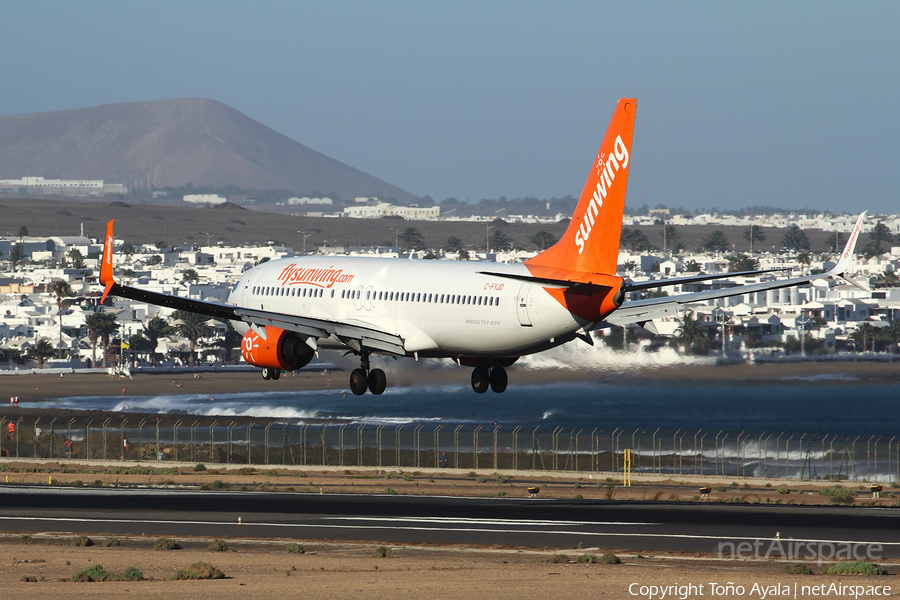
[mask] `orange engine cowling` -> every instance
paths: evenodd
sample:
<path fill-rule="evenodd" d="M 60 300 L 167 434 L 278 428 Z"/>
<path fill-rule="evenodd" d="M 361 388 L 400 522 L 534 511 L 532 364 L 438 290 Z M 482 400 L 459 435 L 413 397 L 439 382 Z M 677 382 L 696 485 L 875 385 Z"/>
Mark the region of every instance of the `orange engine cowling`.
<path fill-rule="evenodd" d="M 255 366 L 290 370 L 300 369 L 311 361 L 315 353 L 302 337 L 296 333 L 266 325 L 266 338 L 264 339 L 252 328 L 243 336 L 241 350 L 244 361 Z"/>

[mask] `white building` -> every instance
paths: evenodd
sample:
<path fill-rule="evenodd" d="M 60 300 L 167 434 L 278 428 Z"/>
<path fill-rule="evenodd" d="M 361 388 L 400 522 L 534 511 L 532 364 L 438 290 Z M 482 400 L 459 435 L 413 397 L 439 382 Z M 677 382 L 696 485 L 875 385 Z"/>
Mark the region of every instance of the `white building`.
<path fill-rule="evenodd" d="M 213 194 L 192 194 L 183 196 L 183 200 L 186 202 L 200 204 L 221 204 L 227 202 L 226 198 Z"/>

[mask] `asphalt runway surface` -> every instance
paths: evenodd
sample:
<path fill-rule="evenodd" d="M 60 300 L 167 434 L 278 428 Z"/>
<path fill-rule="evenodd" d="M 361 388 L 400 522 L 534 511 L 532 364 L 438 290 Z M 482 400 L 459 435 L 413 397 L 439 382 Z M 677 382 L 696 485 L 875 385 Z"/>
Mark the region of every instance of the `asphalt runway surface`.
<path fill-rule="evenodd" d="M 856 545 L 881 544 L 880 557 L 900 557 L 900 509 L 860 507 L 784 506 L 569 500 L 530 498 L 465 498 L 382 495 L 306 494 L 266 492 L 202 491 L 119 488 L 61 488 L 7 485 L 0 487 L 0 530 L 11 532 L 52 532 L 120 535 L 279 538 L 421 544 L 496 545 L 553 548 L 595 547 L 639 551 L 714 552 L 720 544 L 759 543 L 764 550 L 776 542 Z"/>

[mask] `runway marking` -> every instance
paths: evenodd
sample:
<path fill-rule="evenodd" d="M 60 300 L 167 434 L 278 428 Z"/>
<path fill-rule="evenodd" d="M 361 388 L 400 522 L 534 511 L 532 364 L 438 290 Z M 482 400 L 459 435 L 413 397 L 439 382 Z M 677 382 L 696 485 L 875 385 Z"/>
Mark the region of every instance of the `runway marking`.
<path fill-rule="evenodd" d="M 521 525 L 550 526 L 572 525 L 611 526 L 609 525 L 637 526 L 658 525 L 661 523 L 649 522 L 626 522 L 608 521 L 604 522 L 582 521 L 562 521 L 503 519 L 459 518 L 445 517 L 390 517 L 390 521 L 449 523 L 476 524 Z M 384 520 L 383 518 L 363 517 L 326 517 L 330 520 L 363 521 L 371 521 Z"/>
<path fill-rule="evenodd" d="M 260 523 L 244 522 L 241 527 L 305 528 L 312 529 L 318 528 L 329 529 L 374 529 L 474 533 L 490 533 L 564 535 L 620 537 L 685 539 L 754 541 L 758 540 L 775 541 L 776 538 L 743 536 L 651 533 L 601 532 L 559 530 L 536 530 L 477 528 L 450 528 L 417 526 L 368 525 L 363 527 L 355 525 L 293 523 Z M 196 525 L 219 526 L 238 525 L 234 522 L 158 520 L 123 519 L 70 518 L 60 517 L 22 517 L 0 516 L 0 521 L 36 521 L 117 524 L 121 523 L 181 525 L 190 524 Z M 879 544 L 883 546 L 900 546 L 900 542 L 795 538 L 782 537 L 779 541 L 789 542 L 847 544 Z"/>

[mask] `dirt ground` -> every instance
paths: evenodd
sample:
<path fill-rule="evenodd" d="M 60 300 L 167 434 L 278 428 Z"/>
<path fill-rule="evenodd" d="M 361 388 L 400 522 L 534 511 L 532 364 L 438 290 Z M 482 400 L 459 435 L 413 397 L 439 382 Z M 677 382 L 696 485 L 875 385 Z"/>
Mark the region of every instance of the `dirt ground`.
<path fill-rule="evenodd" d="M 674 481 L 671 476 L 635 475 L 631 486 L 623 486 L 621 474 L 530 471 L 495 471 L 488 469 L 469 471 L 462 469 L 419 470 L 390 468 L 280 467 L 276 466 L 202 465 L 183 463 L 75 461 L 66 463 L 12 459 L 0 463 L 0 483 L 65 486 L 122 487 L 143 486 L 205 490 L 249 490 L 262 492 L 366 494 L 525 498 L 531 495 L 529 488 L 537 486 L 539 498 L 596 500 L 804 505 L 852 504 L 856 506 L 900 507 L 900 489 L 885 486 L 880 497 L 874 498 L 867 485 L 842 484 L 849 496 L 823 495 L 819 490 L 839 484 L 828 482 L 807 482 L 732 478 L 687 475 Z"/>
<path fill-rule="evenodd" d="M 104 537 L 95 536 L 92 547 L 72 547 L 73 536 L 33 534 L 31 544 L 20 544 L 21 532 L 0 537 L 0 580 L 5 598 L 167 597 L 196 599 L 298 597 L 323 599 L 352 597 L 401 599 L 440 598 L 538 599 L 553 598 L 635 598 L 642 586 L 695 585 L 688 598 L 716 596 L 710 584 L 742 586 L 744 593 L 731 596 L 761 598 L 752 586 L 788 586 L 792 593 L 794 585 L 900 586 L 893 578 L 900 569 L 895 565 L 885 565 L 890 575 L 868 577 L 823 575 L 825 566 L 808 563 L 813 575 L 789 575 L 784 572 L 786 563 L 778 561 L 717 561 L 703 555 L 639 555 L 617 552 L 622 564 L 578 563 L 579 556 L 592 555 L 598 559 L 609 550 L 588 548 L 553 552 L 531 548 L 387 546 L 391 552 L 388 558 L 375 558 L 377 544 L 333 544 L 304 540 L 223 540 L 231 549 L 219 552 L 207 549 L 212 539 L 180 539 L 183 550 L 153 550 L 155 539 L 119 537 L 120 547 L 104 547 Z M 108 571 L 122 571 L 131 566 L 142 571 L 145 581 L 76 583 L 68 581 L 77 571 L 100 564 Z M 170 581 L 168 577 L 198 561 L 211 563 L 225 574 L 224 580 Z M 286 548 L 289 541 L 302 544 L 305 554 L 289 553 Z M 553 557 L 564 554 L 568 560 Z"/>

